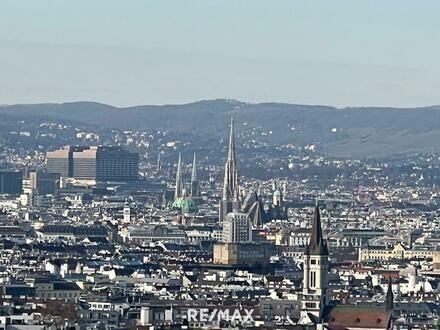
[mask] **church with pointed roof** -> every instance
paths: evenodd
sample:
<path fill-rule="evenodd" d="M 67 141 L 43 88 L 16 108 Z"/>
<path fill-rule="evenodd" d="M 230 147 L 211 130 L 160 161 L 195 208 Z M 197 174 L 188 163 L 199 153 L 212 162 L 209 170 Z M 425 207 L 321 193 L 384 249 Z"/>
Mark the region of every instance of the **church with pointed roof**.
<path fill-rule="evenodd" d="M 184 216 L 188 216 L 197 212 L 198 208 L 190 196 L 187 194 L 183 180 L 182 165 L 181 154 L 180 152 L 177 165 L 176 180 L 175 187 L 174 200 L 171 208 L 177 211 Z"/>
<path fill-rule="evenodd" d="M 219 207 L 219 223 L 222 224 L 226 218 L 227 214 L 236 211 L 240 210 L 239 187 L 239 180 L 237 164 L 236 160 L 235 147 L 235 142 L 234 121 L 231 117 L 228 151 L 228 156 L 225 164 L 224 173 L 224 178 L 222 196 Z"/>
<path fill-rule="evenodd" d="M 328 283 L 329 263 L 329 251 L 326 240 L 323 236 L 320 212 L 318 205 L 315 208 L 309 244 L 307 244 L 304 253 L 303 276 L 303 288 L 301 298 L 301 316 L 298 323 L 306 327 L 310 326 L 317 329 L 341 330 L 360 329 L 393 329 L 393 304 L 394 298 L 390 279 L 384 303 L 373 303 L 365 305 L 348 305 L 335 303 L 330 300 Z"/>
<path fill-rule="evenodd" d="M 322 319 L 323 312 L 329 301 L 327 273 L 328 275 L 328 263 L 329 255 L 327 243 L 322 234 L 321 220 L 319 207 L 316 205 L 312 226 L 310 240 L 306 247 L 304 252 L 303 267 L 304 273 L 303 282 L 302 303 L 301 318 L 300 320 L 302 324 L 313 324 Z"/>

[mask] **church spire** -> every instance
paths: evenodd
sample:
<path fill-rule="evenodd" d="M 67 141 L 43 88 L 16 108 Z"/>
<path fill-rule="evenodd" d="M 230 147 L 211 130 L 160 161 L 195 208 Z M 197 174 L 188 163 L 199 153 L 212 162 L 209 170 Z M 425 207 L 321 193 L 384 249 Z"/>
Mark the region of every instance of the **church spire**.
<path fill-rule="evenodd" d="M 228 156 L 228 160 L 230 160 L 234 162 L 235 164 L 235 140 L 234 123 L 234 119 L 235 118 L 231 117 L 230 128 L 229 143 Z"/>
<path fill-rule="evenodd" d="M 234 120 L 231 117 L 230 132 L 229 142 L 228 157 L 225 166 L 224 176 L 223 193 L 222 200 L 233 200 L 237 201 L 239 197 L 238 194 L 238 172 L 236 163 L 235 146 Z"/>
<path fill-rule="evenodd" d="M 310 239 L 304 252 L 304 258 L 303 295 L 301 311 L 301 324 L 311 324 L 322 319 L 324 310 L 329 301 L 328 288 L 328 250 L 326 242 L 322 234 L 321 221 L 319 207 L 316 205 Z"/>
<path fill-rule="evenodd" d="M 198 181 L 197 172 L 197 167 L 196 163 L 197 165 L 196 158 L 196 153 L 194 152 L 192 168 L 191 181 L 192 182 L 196 182 Z"/>
<path fill-rule="evenodd" d="M 392 285 L 392 278 L 390 277 L 389 279 L 388 288 L 387 290 L 385 302 L 386 306 L 386 310 L 393 311 L 394 295 L 393 296 Z"/>
<path fill-rule="evenodd" d="M 193 164 L 192 165 L 191 184 L 191 195 L 192 197 L 196 197 L 200 196 L 200 189 L 198 179 L 197 168 L 196 153 L 194 152 Z"/>
<path fill-rule="evenodd" d="M 315 255 L 328 256 L 328 251 L 327 244 L 322 234 L 321 220 L 319 207 L 316 204 L 315 210 L 311 233 L 310 240 L 309 244 L 306 247 L 305 254 L 310 255 Z"/>
<path fill-rule="evenodd" d="M 179 151 L 179 155 L 177 167 L 176 178 L 175 191 L 174 200 L 179 199 L 177 198 L 182 197 L 183 191 L 184 185 L 183 187 L 182 170 L 181 158 L 181 154 Z"/>

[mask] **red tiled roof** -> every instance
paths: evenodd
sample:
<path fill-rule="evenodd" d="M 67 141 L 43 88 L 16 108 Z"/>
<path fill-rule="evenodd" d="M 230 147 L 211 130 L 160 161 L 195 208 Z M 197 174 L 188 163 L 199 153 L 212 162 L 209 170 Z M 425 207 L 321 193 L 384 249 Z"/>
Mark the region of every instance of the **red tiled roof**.
<path fill-rule="evenodd" d="M 338 306 L 331 309 L 327 316 L 325 318 L 330 330 L 340 330 L 350 328 L 358 328 L 381 329 L 387 329 L 392 316 L 390 311 L 385 310 L 385 308 L 371 307 L 345 306 Z"/>

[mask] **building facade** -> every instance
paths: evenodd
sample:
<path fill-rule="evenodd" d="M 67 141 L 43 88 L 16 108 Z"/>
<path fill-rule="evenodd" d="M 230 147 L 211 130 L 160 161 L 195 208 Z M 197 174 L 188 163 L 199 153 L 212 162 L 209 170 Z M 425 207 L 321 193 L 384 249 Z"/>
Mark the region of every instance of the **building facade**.
<path fill-rule="evenodd" d="M 246 213 L 236 212 L 230 212 L 226 217 L 223 223 L 223 242 L 230 243 L 246 243 L 252 241 L 252 224 L 250 219 Z"/>
<path fill-rule="evenodd" d="M 0 171 L 0 193 L 3 194 L 17 195 L 21 193 L 22 189 L 22 173 L 18 171 Z"/>
<path fill-rule="evenodd" d="M 47 162 L 46 165 L 48 173 L 56 173 L 63 177 L 73 177 L 73 152 L 80 152 L 87 149 L 87 147 L 71 146 L 65 146 L 60 149 L 46 153 Z"/>
<path fill-rule="evenodd" d="M 60 174 L 56 173 L 38 172 L 30 172 L 30 188 L 35 191 L 39 194 L 45 195 L 50 194 L 55 194 L 59 188 L 60 182 Z"/>
<path fill-rule="evenodd" d="M 359 249 L 359 261 L 372 260 L 382 260 L 387 261 L 393 259 L 425 259 L 429 258 L 432 259 L 436 258 L 440 258 L 440 251 L 426 248 L 424 249 L 411 248 L 407 248 L 401 244 L 397 244 L 391 247 L 381 246 L 368 246 Z"/>
<path fill-rule="evenodd" d="M 47 173 L 57 173 L 63 177 L 69 177 L 86 180 L 107 181 L 129 181 L 138 179 L 138 172 L 139 154 L 129 152 L 120 147 L 106 146 L 78 147 L 72 147 L 68 146 L 56 151 L 47 153 Z"/>
<path fill-rule="evenodd" d="M 274 246 L 270 244 L 252 243 L 215 243 L 213 250 L 213 260 L 214 264 L 227 265 L 238 265 L 242 264 L 251 265 L 266 265 L 270 263 L 270 257 L 275 254 Z"/>

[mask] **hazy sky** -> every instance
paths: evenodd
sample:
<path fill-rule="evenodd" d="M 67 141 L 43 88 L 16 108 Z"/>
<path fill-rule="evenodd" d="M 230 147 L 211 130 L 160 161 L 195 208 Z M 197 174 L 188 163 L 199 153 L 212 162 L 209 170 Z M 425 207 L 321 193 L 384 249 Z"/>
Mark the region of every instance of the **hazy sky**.
<path fill-rule="evenodd" d="M 343 106 L 369 105 L 414 106 L 440 104 L 440 1 L 380 0 L 359 1 L 347 0 L 300 1 L 178 0 L 174 1 L 120 0 L 0 0 L 0 104 L 89 100 L 121 105 L 179 103 L 212 98 L 231 98 L 252 102 L 270 101 Z"/>

